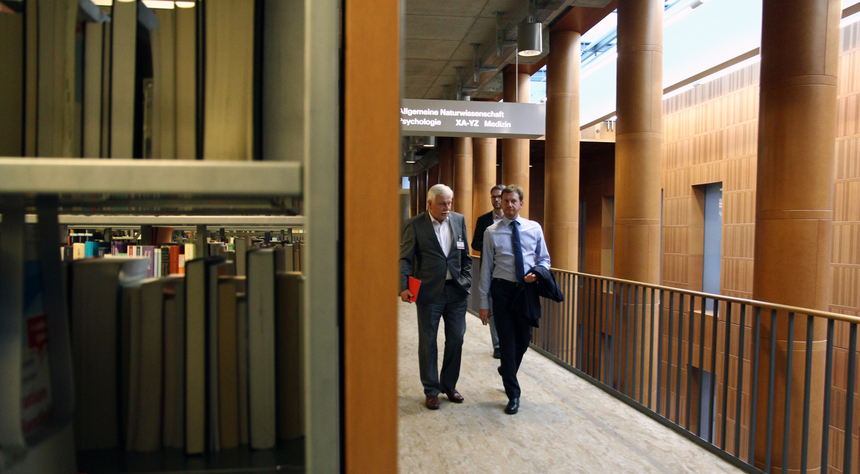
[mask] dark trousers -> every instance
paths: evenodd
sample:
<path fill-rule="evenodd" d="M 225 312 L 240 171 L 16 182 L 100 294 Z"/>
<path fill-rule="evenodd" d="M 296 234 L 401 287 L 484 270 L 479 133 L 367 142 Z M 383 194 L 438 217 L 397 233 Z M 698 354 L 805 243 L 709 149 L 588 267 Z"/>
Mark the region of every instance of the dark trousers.
<path fill-rule="evenodd" d="M 465 315 L 468 304 L 468 298 L 457 292 L 453 286 L 446 284 L 440 298 L 433 303 L 424 305 L 417 304 L 417 316 L 419 331 L 419 365 L 422 383 L 425 395 L 430 396 L 438 395 L 441 391 L 440 382 L 440 374 L 438 370 L 438 359 L 437 336 L 440 318 L 444 318 L 445 326 L 445 341 L 443 359 L 441 371 L 441 386 L 455 390 L 459 376 L 462 354 L 462 347 L 466 326 Z"/>
<path fill-rule="evenodd" d="M 501 357 L 499 370 L 508 399 L 519 398 L 521 393 L 517 377 L 517 373 L 524 354 L 528 348 L 532 334 L 532 328 L 524 314 L 524 293 L 518 300 L 516 296 L 524 283 L 515 283 L 499 279 L 493 279 L 490 290 L 492 298 L 493 314 L 498 335 L 500 353 Z"/>

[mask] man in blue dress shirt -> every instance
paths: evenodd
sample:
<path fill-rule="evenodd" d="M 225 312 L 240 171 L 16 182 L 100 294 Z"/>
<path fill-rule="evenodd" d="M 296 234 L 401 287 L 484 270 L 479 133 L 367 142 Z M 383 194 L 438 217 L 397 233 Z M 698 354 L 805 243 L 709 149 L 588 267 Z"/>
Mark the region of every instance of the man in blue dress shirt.
<path fill-rule="evenodd" d="M 518 216 L 524 201 L 523 189 L 516 185 L 509 185 L 502 192 L 503 219 L 488 227 L 484 234 L 481 272 L 479 286 L 481 304 L 480 315 L 483 325 L 487 324 L 490 314 L 490 299 L 492 299 L 493 313 L 499 339 L 501 356 L 499 371 L 509 400 L 504 413 L 513 414 L 518 413 L 520 390 L 516 374 L 532 337 L 532 326 L 526 317 L 523 285 L 535 284 L 537 277 L 528 270 L 538 265 L 550 268 L 550 259 L 541 227 L 538 223 Z"/>

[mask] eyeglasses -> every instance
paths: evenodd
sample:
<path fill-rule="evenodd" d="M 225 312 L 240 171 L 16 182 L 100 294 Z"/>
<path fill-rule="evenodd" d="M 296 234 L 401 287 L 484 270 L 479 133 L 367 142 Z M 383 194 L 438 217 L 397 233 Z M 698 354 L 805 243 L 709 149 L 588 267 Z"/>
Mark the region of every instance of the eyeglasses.
<path fill-rule="evenodd" d="M 491 199 L 496 200 L 496 199 L 501 200 L 501 195 L 497 196 L 492 196 L 491 194 Z"/>

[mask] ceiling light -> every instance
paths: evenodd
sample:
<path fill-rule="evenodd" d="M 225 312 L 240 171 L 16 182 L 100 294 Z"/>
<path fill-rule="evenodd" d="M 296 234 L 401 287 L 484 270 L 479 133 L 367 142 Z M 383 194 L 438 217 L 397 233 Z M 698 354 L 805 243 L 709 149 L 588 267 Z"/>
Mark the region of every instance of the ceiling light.
<path fill-rule="evenodd" d="M 518 29 L 518 55 L 527 57 L 540 55 L 542 52 L 542 24 L 533 22 L 524 21 L 519 24 Z"/>
<path fill-rule="evenodd" d="M 142 3 L 147 7 L 151 9 L 174 9 L 174 0 L 142 0 Z"/>
<path fill-rule="evenodd" d="M 542 34 L 543 24 L 534 22 L 534 0 L 528 0 L 528 14 L 527 19 L 519 24 L 517 33 L 518 55 L 526 57 L 536 56 L 542 54 Z"/>
<path fill-rule="evenodd" d="M 192 8 L 196 5 L 194 1 L 187 1 L 179 0 L 175 2 L 176 7 L 181 8 Z"/>

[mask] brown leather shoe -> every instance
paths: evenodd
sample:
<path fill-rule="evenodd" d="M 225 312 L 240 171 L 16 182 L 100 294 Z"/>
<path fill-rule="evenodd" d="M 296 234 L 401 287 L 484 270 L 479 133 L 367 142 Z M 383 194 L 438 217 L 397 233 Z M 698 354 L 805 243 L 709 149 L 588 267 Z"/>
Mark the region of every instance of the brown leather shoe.
<path fill-rule="evenodd" d="M 426 396 L 426 400 L 425 404 L 428 409 L 432 410 L 436 410 L 440 408 L 438 397 L 438 396 L 433 395 L 435 396 Z"/>
<path fill-rule="evenodd" d="M 446 394 L 448 398 L 451 402 L 457 403 L 461 403 L 464 401 L 464 397 L 458 392 L 454 389 L 449 389 L 443 386 L 441 388 Z"/>

